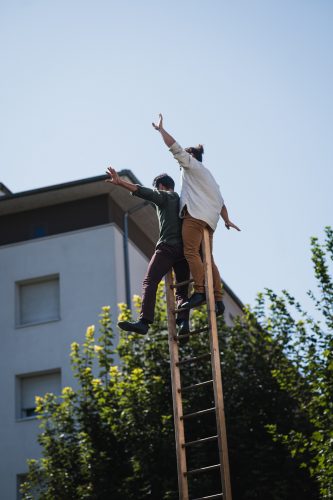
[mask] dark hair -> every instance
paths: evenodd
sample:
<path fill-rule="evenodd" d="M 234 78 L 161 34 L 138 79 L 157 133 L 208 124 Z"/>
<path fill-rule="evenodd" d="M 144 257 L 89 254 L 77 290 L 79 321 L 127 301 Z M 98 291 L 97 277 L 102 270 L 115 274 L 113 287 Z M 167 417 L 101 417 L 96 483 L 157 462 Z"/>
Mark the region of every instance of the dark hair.
<path fill-rule="evenodd" d="M 198 161 L 202 162 L 202 155 L 204 154 L 204 150 L 203 145 L 199 144 L 198 146 L 194 147 L 189 147 L 184 150 L 186 151 L 194 156 Z"/>
<path fill-rule="evenodd" d="M 153 187 L 157 188 L 159 184 L 161 184 L 165 187 L 169 189 L 174 189 L 175 183 L 171 177 L 165 173 L 158 175 L 153 181 Z"/>

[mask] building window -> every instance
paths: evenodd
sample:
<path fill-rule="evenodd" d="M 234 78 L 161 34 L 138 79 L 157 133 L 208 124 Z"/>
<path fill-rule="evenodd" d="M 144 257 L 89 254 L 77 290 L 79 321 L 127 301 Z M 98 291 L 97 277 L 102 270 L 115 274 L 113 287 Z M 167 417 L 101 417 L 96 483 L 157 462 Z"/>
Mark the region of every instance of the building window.
<path fill-rule="evenodd" d="M 36 396 L 43 396 L 47 393 L 52 393 L 59 396 L 61 392 L 61 373 L 59 369 L 46 372 L 42 372 L 35 374 L 21 375 L 17 377 L 17 418 L 20 419 L 35 417 L 35 413 L 36 405 L 35 400 Z"/>
<path fill-rule="evenodd" d="M 60 305 L 59 278 L 58 274 L 50 276 L 35 279 L 26 281 L 17 282 L 17 326 L 24 326 L 46 322 L 60 319 Z"/>

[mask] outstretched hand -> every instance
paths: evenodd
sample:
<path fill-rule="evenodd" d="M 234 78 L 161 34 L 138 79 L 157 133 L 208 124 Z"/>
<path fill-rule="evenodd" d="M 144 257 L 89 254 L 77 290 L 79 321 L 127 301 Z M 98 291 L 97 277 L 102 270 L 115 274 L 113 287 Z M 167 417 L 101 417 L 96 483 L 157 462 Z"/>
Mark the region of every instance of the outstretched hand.
<path fill-rule="evenodd" d="M 241 231 L 241 229 L 229 220 L 226 222 L 225 223 L 225 227 L 229 230 L 231 228 L 233 228 L 237 230 L 237 231 Z"/>
<path fill-rule="evenodd" d="M 156 129 L 154 130 L 161 131 L 163 128 L 163 117 L 161 113 L 159 115 L 159 122 L 157 126 L 153 121 L 152 126 Z"/>
<path fill-rule="evenodd" d="M 107 182 L 109 182 L 113 184 L 118 185 L 120 184 L 121 180 L 118 174 L 115 169 L 114 170 L 111 166 L 107 168 L 106 174 L 110 177 L 104 181 Z"/>

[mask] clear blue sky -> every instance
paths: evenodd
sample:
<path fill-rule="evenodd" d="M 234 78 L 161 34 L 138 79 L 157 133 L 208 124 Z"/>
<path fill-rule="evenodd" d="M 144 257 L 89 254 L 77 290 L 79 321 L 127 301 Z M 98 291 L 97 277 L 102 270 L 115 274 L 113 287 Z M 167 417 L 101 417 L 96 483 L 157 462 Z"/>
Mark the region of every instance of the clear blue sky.
<path fill-rule="evenodd" d="M 219 183 L 232 220 L 242 228 L 242 233 L 227 231 L 221 221 L 215 236 L 215 257 L 223 277 L 244 302 L 253 303 L 256 293 L 266 287 L 278 290 L 286 288 L 303 300 L 307 289 L 313 285 L 309 247 L 310 235 L 323 235 L 323 226 L 333 223 L 332 189 L 333 47 L 333 2 L 329 0 L 199 0 L 168 1 L 106 0 L 87 1 L 1 0 L 0 5 L 0 54 L 1 58 L 0 101 L 0 181 L 16 192 L 103 174 L 108 163 L 119 169 L 130 168 L 144 184 L 150 185 L 153 176 L 165 171 L 175 177 L 179 189 L 179 169 L 151 123 L 163 111 L 166 129 L 184 146 L 204 143 L 206 152 L 203 160 Z"/>

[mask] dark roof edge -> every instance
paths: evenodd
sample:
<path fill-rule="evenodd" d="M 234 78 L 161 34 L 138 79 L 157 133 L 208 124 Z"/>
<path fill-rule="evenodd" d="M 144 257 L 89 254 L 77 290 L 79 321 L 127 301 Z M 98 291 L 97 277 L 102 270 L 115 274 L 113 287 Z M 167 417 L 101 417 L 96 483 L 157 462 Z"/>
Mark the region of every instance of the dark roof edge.
<path fill-rule="evenodd" d="M 3 193 L 7 193 L 3 196 L 11 195 L 13 193 L 2 183 L 0 183 L 0 191 L 5 192 Z"/>
<path fill-rule="evenodd" d="M 119 175 L 122 176 L 126 176 L 130 178 L 131 182 L 135 183 L 136 184 L 142 185 L 138 178 L 134 175 L 132 171 L 128 169 L 124 169 L 120 171 L 119 170 Z"/>
<path fill-rule="evenodd" d="M 49 186 L 15 193 L 13 193 L 2 184 L 0 182 L 0 187 L 3 186 L 7 192 L 9 193 L 0 197 L 0 202 L 8 199 L 17 198 L 38 194 L 44 192 L 52 191 L 90 183 L 102 181 L 108 177 L 105 175 L 101 175 L 93 177 L 72 181 Z M 127 176 L 133 183 L 137 184 L 141 184 L 137 177 L 130 170 L 126 169 L 118 172 L 120 176 Z"/>
<path fill-rule="evenodd" d="M 101 175 L 83 179 L 54 185 L 46 187 L 29 190 L 16 193 L 12 193 L 3 183 L 0 183 L 0 189 L 8 193 L 0 197 L 0 203 L 5 200 L 27 196 L 31 196 L 40 193 L 49 191 L 53 191 L 65 188 L 102 181 L 106 179 L 107 175 L 103 174 L 105 175 Z M 241 309 L 245 306 L 237 296 L 226 283 L 222 279 L 223 286 L 227 293 L 228 293 Z M 142 185 L 141 184 L 137 177 L 133 173 L 130 169 L 125 169 L 118 172 L 120 176 L 127 176 L 133 183 Z"/>
<path fill-rule="evenodd" d="M 226 283 L 226 282 L 222 280 L 223 286 L 223 287 L 225 290 L 232 298 L 242 310 L 244 309 L 244 305 L 240 299 L 238 297 Z"/>

